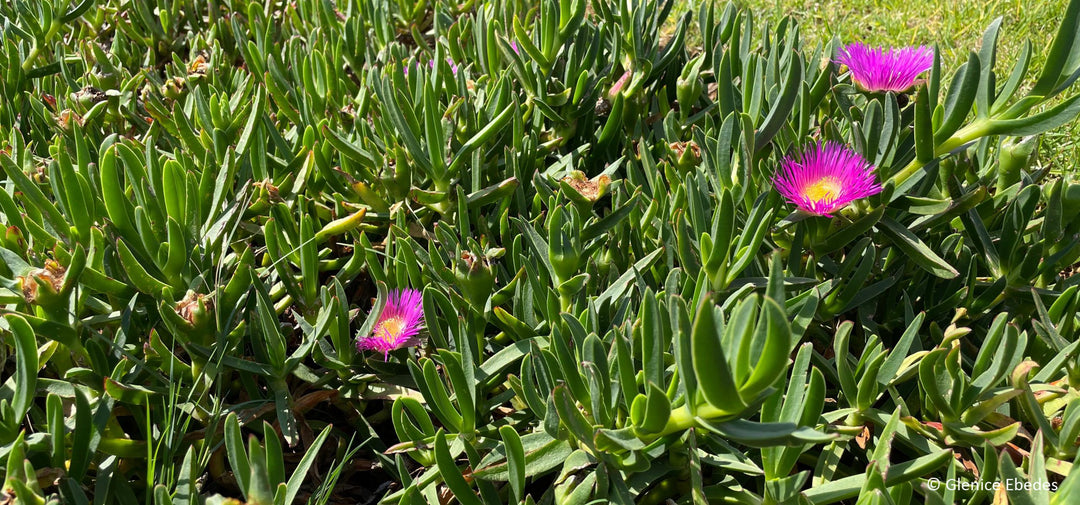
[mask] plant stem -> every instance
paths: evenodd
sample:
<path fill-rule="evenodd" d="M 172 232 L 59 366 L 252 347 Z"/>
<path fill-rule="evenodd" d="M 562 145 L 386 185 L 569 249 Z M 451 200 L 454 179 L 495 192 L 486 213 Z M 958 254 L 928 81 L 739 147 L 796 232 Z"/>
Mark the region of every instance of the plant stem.
<path fill-rule="evenodd" d="M 688 429 L 695 426 L 698 418 L 708 420 L 730 416 L 736 413 L 724 411 L 708 404 L 703 404 L 698 406 L 695 413 L 691 413 L 689 407 L 685 405 L 673 410 L 667 423 L 661 432 L 655 435 L 657 438 Z"/>
<path fill-rule="evenodd" d="M 35 41 L 22 65 L 22 70 L 25 72 L 30 70 L 33 66 L 33 62 L 36 60 L 40 53 L 42 45 Z M 48 42 L 57 32 L 60 26 L 58 20 L 54 19 L 41 42 L 48 45 Z"/>
<path fill-rule="evenodd" d="M 986 119 L 980 119 L 961 129 L 935 149 L 935 160 L 972 141 L 987 135 L 989 132 L 990 121 Z M 913 159 L 910 163 L 899 172 L 888 179 L 893 182 L 895 186 L 899 186 L 927 164 L 916 159 Z"/>

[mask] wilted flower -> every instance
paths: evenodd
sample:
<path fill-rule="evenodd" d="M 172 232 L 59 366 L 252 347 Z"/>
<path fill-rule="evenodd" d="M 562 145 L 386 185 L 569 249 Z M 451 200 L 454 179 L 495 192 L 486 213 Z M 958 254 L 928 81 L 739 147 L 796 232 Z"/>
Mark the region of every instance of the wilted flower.
<path fill-rule="evenodd" d="M 702 160 L 701 149 L 693 140 L 686 142 L 676 142 L 668 144 L 671 151 L 674 164 L 681 170 L 689 170 L 699 164 Z"/>
<path fill-rule="evenodd" d="M 933 67 L 934 55 L 933 49 L 925 46 L 896 48 L 884 48 L 870 47 L 861 43 L 854 43 L 840 48 L 834 62 L 847 66 L 851 73 L 853 81 L 866 91 L 877 92 L 903 92 L 915 86 L 917 76 Z"/>
<path fill-rule="evenodd" d="M 371 350 L 382 352 L 386 360 L 389 352 L 403 347 L 417 345 L 420 341 L 418 335 L 423 326 L 422 294 L 418 291 L 413 289 L 392 290 L 378 320 L 370 336 L 363 336 L 358 339 L 357 346 L 359 351 Z"/>
<path fill-rule="evenodd" d="M 168 80 L 161 86 L 160 93 L 167 98 L 174 100 L 182 98 L 184 92 L 187 88 L 187 79 L 180 77 L 174 77 Z"/>
<path fill-rule="evenodd" d="M 194 327 L 202 328 L 207 326 L 212 323 L 212 316 L 210 312 L 213 306 L 212 300 L 205 295 L 199 294 L 189 289 L 184 298 L 175 305 L 174 309 L 178 315 Z"/>
<path fill-rule="evenodd" d="M 273 184 L 269 179 L 264 181 L 257 181 L 252 183 L 254 197 L 249 207 L 248 212 L 252 214 L 259 214 L 269 209 L 272 205 L 283 201 L 280 195 L 279 188 Z"/>
<path fill-rule="evenodd" d="M 66 269 L 54 260 L 45 260 L 44 268 L 32 270 L 25 275 L 19 278 L 22 292 L 27 303 L 55 302 L 63 286 Z"/>
<path fill-rule="evenodd" d="M 72 123 L 76 123 L 81 127 L 84 123 L 83 118 L 78 114 L 70 109 L 64 109 L 57 115 L 57 121 L 62 130 L 69 131 L 73 128 Z"/>
<path fill-rule="evenodd" d="M 202 55 L 198 55 L 188 66 L 188 72 L 189 76 L 195 74 L 201 75 L 205 75 L 209 67 L 207 62 L 207 58 Z"/>
<path fill-rule="evenodd" d="M 773 178 L 774 185 L 781 194 L 800 209 L 808 213 L 830 217 L 832 212 L 842 208 L 853 201 L 879 193 L 882 187 L 875 181 L 872 165 L 848 147 L 836 142 L 826 142 L 813 145 L 801 152 L 789 155 L 782 160 Z"/>
<path fill-rule="evenodd" d="M 458 285 L 466 299 L 475 307 L 482 310 L 486 302 L 492 293 L 495 277 L 494 271 L 488 257 L 483 257 L 467 250 L 461 253 L 454 272 Z"/>
<path fill-rule="evenodd" d="M 565 177 L 560 181 L 565 194 L 573 201 L 581 204 L 588 208 L 592 205 L 607 193 L 612 180 L 608 175 L 602 174 L 591 179 L 587 178 L 584 172 L 575 170 Z"/>
<path fill-rule="evenodd" d="M 93 86 L 86 86 L 70 95 L 71 99 L 84 107 L 89 108 L 97 103 L 107 100 L 107 96 L 105 92 Z M 54 97 L 50 105 L 55 107 L 55 99 Z M 179 86 L 182 87 L 183 81 L 181 78 Z"/>

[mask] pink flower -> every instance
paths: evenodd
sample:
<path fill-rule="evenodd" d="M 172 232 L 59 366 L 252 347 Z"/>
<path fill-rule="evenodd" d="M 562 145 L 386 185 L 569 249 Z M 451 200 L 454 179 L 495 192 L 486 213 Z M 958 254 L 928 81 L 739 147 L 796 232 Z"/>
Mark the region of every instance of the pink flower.
<path fill-rule="evenodd" d="M 383 352 L 385 361 L 390 351 L 404 347 L 417 345 L 421 342 L 418 336 L 423 327 L 423 319 L 422 296 L 419 291 L 412 289 L 392 290 L 371 335 L 359 337 L 357 343 L 357 350 L 362 351 L 369 350 Z"/>
<path fill-rule="evenodd" d="M 458 67 L 452 59 L 448 58 L 446 60 L 448 64 L 449 64 L 454 75 L 456 75 L 458 71 Z M 435 61 L 431 60 L 429 63 L 429 68 L 434 69 L 435 65 Z"/>
<path fill-rule="evenodd" d="M 866 91 L 875 92 L 903 92 L 915 86 L 917 77 L 932 67 L 934 59 L 934 50 L 926 46 L 895 48 L 876 48 L 867 46 L 861 43 L 854 43 L 839 49 L 834 61 L 838 64 L 847 66 L 851 73 L 853 81 Z"/>
<path fill-rule="evenodd" d="M 879 193 L 882 189 L 875 179 L 873 166 L 851 149 L 837 142 L 826 142 L 812 145 L 801 152 L 788 155 L 781 162 L 773 178 L 773 183 L 779 193 L 801 210 L 811 214 L 831 217 L 832 213 L 844 207 L 853 201 Z"/>
<path fill-rule="evenodd" d="M 511 41 L 510 44 L 511 47 L 516 54 L 520 54 L 520 51 L 516 42 L 517 41 Z"/>

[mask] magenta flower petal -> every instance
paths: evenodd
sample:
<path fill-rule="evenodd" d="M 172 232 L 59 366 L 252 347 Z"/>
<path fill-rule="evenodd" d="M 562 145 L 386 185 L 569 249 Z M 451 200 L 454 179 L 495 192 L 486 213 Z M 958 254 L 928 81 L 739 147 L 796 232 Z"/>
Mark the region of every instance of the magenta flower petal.
<path fill-rule="evenodd" d="M 831 217 L 832 213 L 844 207 L 853 201 L 879 193 L 882 189 L 875 179 L 873 166 L 857 153 L 846 146 L 836 142 L 827 142 L 812 145 L 800 152 L 788 155 L 782 160 L 773 178 L 773 183 L 778 192 L 800 209 L 811 214 Z"/>
<path fill-rule="evenodd" d="M 357 347 L 359 351 L 371 350 L 383 353 L 385 361 L 390 351 L 405 347 L 420 344 L 419 333 L 423 329 L 424 319 L 421 293 L 415 289 L 392 290 L 377 322 L 370 336 L 362 336 L 358 338 Z"/>
<path fill-rule="evenodd" d="M 511 41 L 510 44 L 511 47 L 516 54 L 520 54 L 520 51 L 516 41 Z"/>
<path fill-rule="evenodd" d="M 895 48 L 885 48 L 869 47 L 859 42 L 840 48 L 834 61 L 838 64 L 847 66 L 851 73 L 853 81 L 865 90 L 872 92 L 902 92 L 914 87 L 918 76 L 932 67 L 934 59 L 934 50 L 926 46 Z"/>
<path fill-rule="evenodd" d="M 446 61 L 451 68 L 453 74 L 456 75 L 458 71 L 458 65 L 451 59 L 447 57 Z M 435 66 L 435 61 L 430 59 L 429 64 L 429 68 L 434 70 Z"/>

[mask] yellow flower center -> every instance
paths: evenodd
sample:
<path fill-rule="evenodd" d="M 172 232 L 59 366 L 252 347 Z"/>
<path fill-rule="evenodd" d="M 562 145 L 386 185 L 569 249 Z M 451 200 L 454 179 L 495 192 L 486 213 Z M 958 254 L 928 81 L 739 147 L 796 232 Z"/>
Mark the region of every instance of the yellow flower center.
<path fill-rule="evenodd" d="M 803 192 L 806 197 L 811 200 L 817 202 L 830 201 L 839 197 L 842 189 L 841 181 L 837 177 L 826 176 L 804 187 Z"/>
<path fill-rule="evenodd" d="M 384 334 L 387 339 L 395 339 L 400 335 L 401 335 L 405 328 L 405 322 L 404 318 L 398 316 L 387 319 L 380 323 L 379 327 L 380 333 Z"/>

